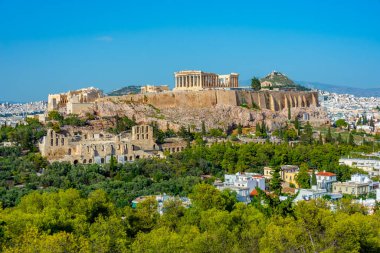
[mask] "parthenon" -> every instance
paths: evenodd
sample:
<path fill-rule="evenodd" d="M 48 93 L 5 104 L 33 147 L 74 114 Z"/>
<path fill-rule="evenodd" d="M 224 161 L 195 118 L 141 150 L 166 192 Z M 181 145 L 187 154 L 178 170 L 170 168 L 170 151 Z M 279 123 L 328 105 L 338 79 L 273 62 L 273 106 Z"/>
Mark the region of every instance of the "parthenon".
<path fill-rule="evenodd" d="M 189 70 L 183 71 L 175 72 L 175 86 L 174 90 L 199 90 L 217 88 L 234 88 L 238 87 L 238 78 L 239 74 L 235 73 L 224 75 L 220 75 L 213 73 L 209 73 L 201 71 Z"/>

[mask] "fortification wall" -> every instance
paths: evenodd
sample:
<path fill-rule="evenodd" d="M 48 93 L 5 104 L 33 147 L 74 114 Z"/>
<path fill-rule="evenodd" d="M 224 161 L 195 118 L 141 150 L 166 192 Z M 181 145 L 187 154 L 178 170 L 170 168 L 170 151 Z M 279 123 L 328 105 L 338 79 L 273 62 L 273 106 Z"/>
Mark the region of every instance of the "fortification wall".
<path fill-rule="evenodd" d="M 256 92 L 250 91 L 220 90 L 205 90 L 201 91 L 178 91 L 158 93 L 128 95 L 116 97 L 106 97 L 98 99 L 96 103 L 112 102 L 113 103 L 128 103 L 130 102 L 148 104 L 160 109 L 177 108 L 202 108 L 220 105 L 239 106 L 245 104 L 250 107 L 254 104 L 263 109 L 268 109 L 274 111 L 279 111 L 285 108 L 292 107 L 303 107 L 318 106 L 318 96 L 317 92 L 273 91 L 260 91 Z"/>

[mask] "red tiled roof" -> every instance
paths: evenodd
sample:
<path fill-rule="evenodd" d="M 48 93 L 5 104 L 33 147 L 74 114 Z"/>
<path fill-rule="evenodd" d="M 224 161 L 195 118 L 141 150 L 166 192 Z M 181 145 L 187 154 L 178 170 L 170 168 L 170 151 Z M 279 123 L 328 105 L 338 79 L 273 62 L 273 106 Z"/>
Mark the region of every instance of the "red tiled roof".
<path fill-rule="evenodd" d="M 329 172 L 319 172 L 315 175 L 322 176 L 336 176 L 336 174 Z"/>
<path fill-rule="evenodd" d="M 250 194 L 250 196 L 258 196 L 258 191 L 255 189 L 254 188 Z"/>

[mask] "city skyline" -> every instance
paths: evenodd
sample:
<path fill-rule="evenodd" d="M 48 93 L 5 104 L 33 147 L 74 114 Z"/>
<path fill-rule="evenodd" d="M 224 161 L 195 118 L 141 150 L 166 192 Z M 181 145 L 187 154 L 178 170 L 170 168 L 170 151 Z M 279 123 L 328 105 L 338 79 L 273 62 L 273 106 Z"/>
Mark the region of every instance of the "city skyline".
<path fill-rule="evenodd" d="M 374 88 L 380 86 L 380 77 L 374 74 L 380 66 L 380 32 L 377 28 L 380 18 L 377 14 L 380 9 L 380 2 L 370 1 L 333 1 L 328 3 L 299 1 L 262 3 L 258 1 L 243 1 L 232 4 L 228 1 L 179 3 L 173 4 L 169 1 L 146 1 L 142 3 L 119 1 L 108 2 L 102 1 L 67 1 L 63 2 L 27 1 L 6 1 L 0 1 L 0 85 L 2 89 L 0 100 L 19 101 L 27 102 L 44 99 L 49 94 L 91 86 L 95 86 L 107 92 L 127 85 L 164 84 L 174 87 L 174 71 L 193 69 L 219 73 L 237 72 L 241 81 L 249 80 L 253 76 L 263 77 L 274 69 L 284 73 L 294 80 L 319 82 L 337 85 Z"/>

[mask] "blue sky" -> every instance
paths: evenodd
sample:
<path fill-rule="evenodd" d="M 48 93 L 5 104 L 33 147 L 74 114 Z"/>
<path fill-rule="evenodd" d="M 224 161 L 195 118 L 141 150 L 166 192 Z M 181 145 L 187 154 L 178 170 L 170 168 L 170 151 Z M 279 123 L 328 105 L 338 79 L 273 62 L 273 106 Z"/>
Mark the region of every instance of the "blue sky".
<path fill-rule="evenodd" d="M 295 80 L 314 81 L 356 87 L 380 87 L 380 0 L 344 1 L 328 0 L 258 1 L 181 1 L 167 0 L 153 1 L 45 0 L 0 0 L 0 100 L 27 101 L 46 99 L 48 94 L 92 86 L 108 91 L 132 84 L 174 84 L 173 71 L 187 69 L 198 69 L 211 72 L 222 73 L 239 72 L 241 80 L 247 80 L 253 76 L 263 76 L 273 70 L 281 71 Z"/>

